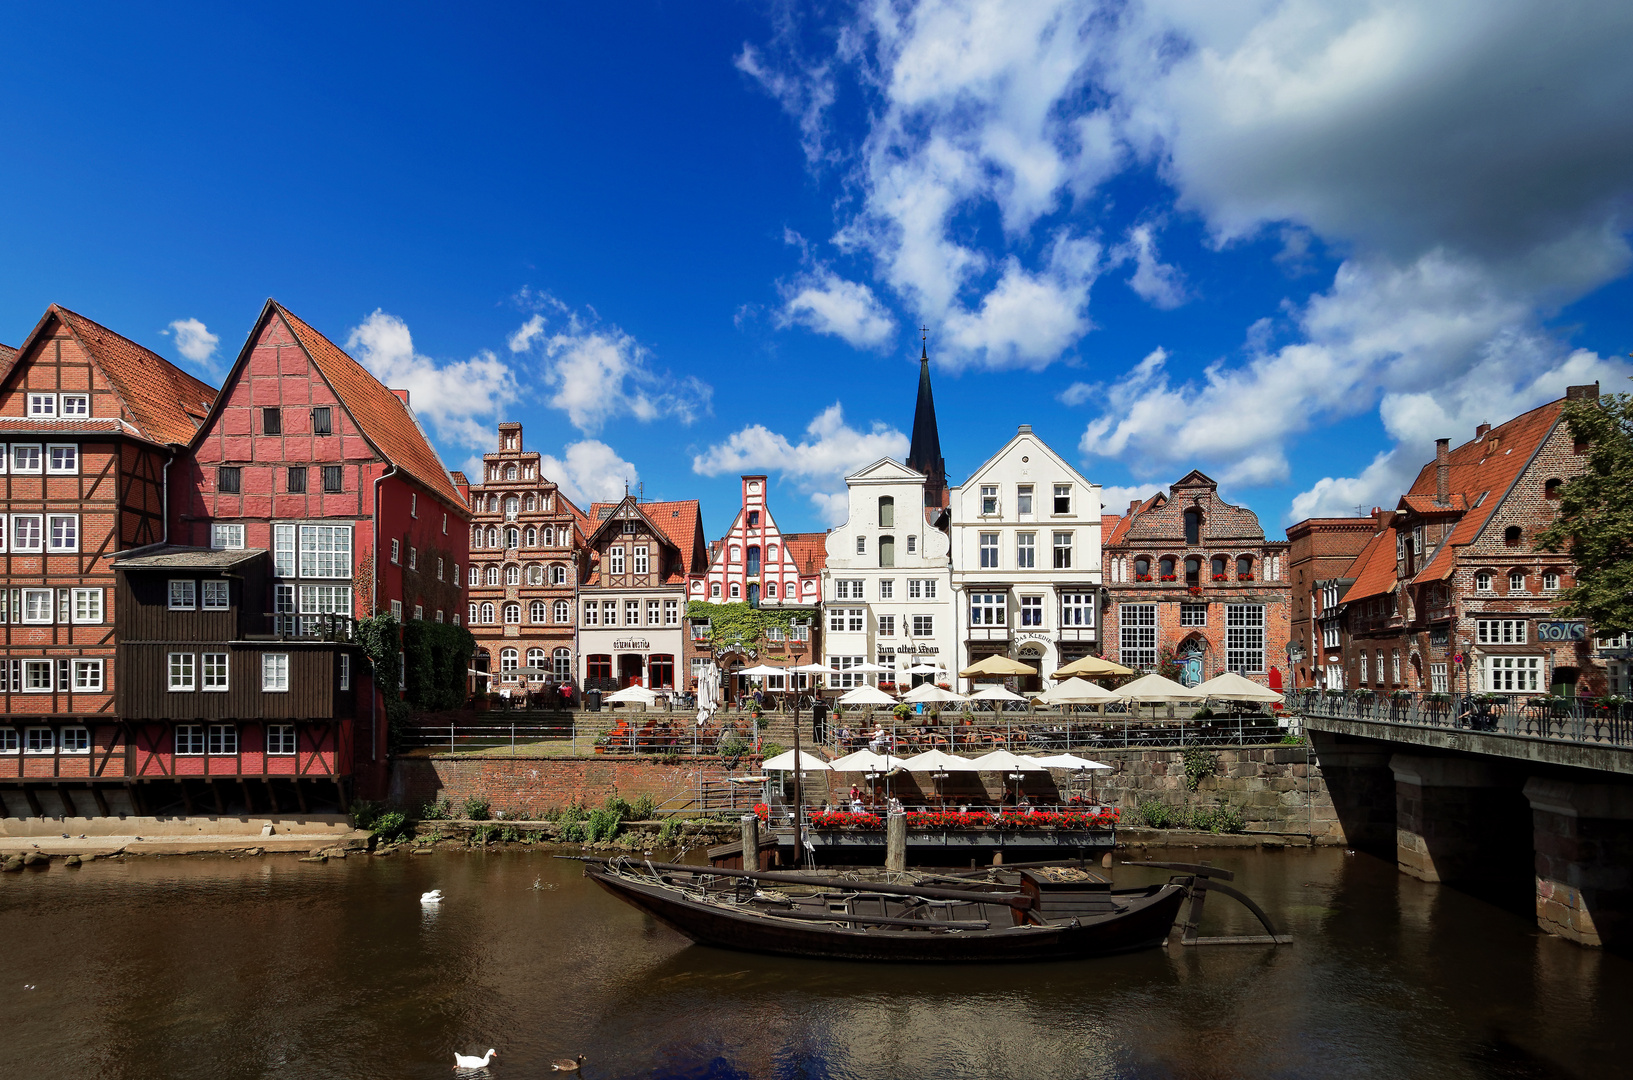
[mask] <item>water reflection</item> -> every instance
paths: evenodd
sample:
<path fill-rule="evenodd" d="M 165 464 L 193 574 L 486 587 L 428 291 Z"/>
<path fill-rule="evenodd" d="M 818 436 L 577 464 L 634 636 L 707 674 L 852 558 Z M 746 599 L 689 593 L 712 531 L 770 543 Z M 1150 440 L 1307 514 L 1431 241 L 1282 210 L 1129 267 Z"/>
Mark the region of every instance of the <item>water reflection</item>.
<path fill-rule="evenodd" d="M 20 875 L 0 881 L 0 987 L 0 1026 L 15 1047 L 46 1048 L 60 1075 L 123 1077 L 448 1077 L 452 1053 L 499 1048 L 494 1077 L 546 1075 L 551 1060 L 585 1054 L 587 1077 L 1261 1077 L 1542 1077 L 1615 1075 L 1633 1045 L 1623 1020 L 1633 1002 L 1633 965 L 1538 935 L 1525 918 L 1401 875 L 1378 859 L 1325 852 L 1220 853 L 1216 859 L 1298 939 L 1292 947 L 1238 946 L 1157 951 L 1085 963 L 1006 968 L 883 966 L 780 960 L 697 948 L 583 881 L 576 865 L 523 853 L 350 860 L 321 865 L 275 859 L 139 861 Z M 1204 933 L 1258 933 L 1251 914 L 1213 899 Z M 1119 879 L 1132 885 L 1161 873 L 1124 867 Z M 419 903 L 428 889 L 442 890 L 441 905 Z M 28 1056 L 0 1057 L 0 1075 Z"/>

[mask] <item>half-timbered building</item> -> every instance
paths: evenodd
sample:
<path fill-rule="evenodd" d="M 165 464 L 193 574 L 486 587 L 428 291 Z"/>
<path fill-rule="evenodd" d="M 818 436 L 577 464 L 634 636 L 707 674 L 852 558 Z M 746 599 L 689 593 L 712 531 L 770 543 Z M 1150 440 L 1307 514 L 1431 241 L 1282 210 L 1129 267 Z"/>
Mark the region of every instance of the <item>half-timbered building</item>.
<path fill-rule="evenodd" d="M 167 466 L 193 438 L 217 392 L 150 351 L 72 311 L 53 304 L 7 362 L 0 386 L 0 479 L 6 502 L 0 517 L 0 631 L 6 639 L 0 684 L 6 722 L 0 724 L 0 814 L 71 816 L 128 812 L 133 745 L 114 705 L 121 674 L 115 653 L 114 559 L 123 552 L 163 541 Z"/>

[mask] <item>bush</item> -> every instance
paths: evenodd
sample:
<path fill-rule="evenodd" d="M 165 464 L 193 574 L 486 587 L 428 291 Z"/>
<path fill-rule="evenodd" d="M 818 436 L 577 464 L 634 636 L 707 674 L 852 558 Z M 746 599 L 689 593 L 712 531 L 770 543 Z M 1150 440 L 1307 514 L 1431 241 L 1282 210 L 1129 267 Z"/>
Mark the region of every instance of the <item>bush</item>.
<path fill-rule="evenodd" d="M 1242 813 L 1237 808 L 1229 806 L 1221 806 L 1215 811 L 1214 830 L 1223 833 L 1242 833 L 1245 828 L 1245 823 Z"/>
<path fill-rule="evenodd" d="M 630 807 L 631 819 L 643 821 L 652 820 L 656 813 L 657 808 L 655 798 L 650 794 L 640 794 L 633 802 Z"/>
<path fill-rule="evenodd" d="M 436 801 L 423 805 L 420 816 L 422 820 L 450 820 L 453 816 L 453 810 L 450 802 L 446 796 L 441 796 Z"/>
<path fill-rule="evenodd" d="M 1217 770 L 1217 755 L 1198 747 L 1187 747 L 1182 752 L 1187 787 L 1192 791 L 1196 791 L 1202 779 L 1215 774 Z"/>
<path fill-rule="evenodd" d="M 1190 808 L 1188 812 L 1182 812 L 1180 820 L 1175 824 L 1198 831 L 1213 831 L 1217 820 L 1217 813 L 1213 808 L 1199 807 Z"/>
<path fill-rule="evenodd" d="M 585 822 L 589 815 L 582 805 L 574 803 L 564 808 L 552 812 L 547 816 L 560 826 L 560 839 L 565 842 L 574 843 L 583 843 L 586 838 Z"/>
<path fill-rule="evenodd" d="M 723 738 L 719 747 L 720 754 L 723 758 L 732 759 L 740 758 L 746 754 L 750 748 L 744 740 L 734 733 L 728 738 Z"/>
<path fill-rule="evenodd" d="M 767 759 L 773 758 L 785 752 L 789 749 L 781 744 L 776 742 L 767 741 L 762 743 L 761 750 L 762 756 Z"/>
<path fill-rule="evenodd" d="M 671 817 L 662 822 L 658 834 L 658 843 L 669 846 L 673 846 L 681 834 L 683 824 L 681 819 Z"/>
<path fill-rule="evenodd" d="M 463 804 L 463 813 L 466 820 L 483 821 L 488 819 L 490 815 L 491 804 L 489 800 L 477 796 L 473 796 L 466 799 Z"/>
<path fill-rule="evenodd" d="M 499 826 L 491 824 L 480 824 L 473 827 L 470 834 L 472 843 L 483 847 L 499 834 Z"/>
<path fill-rule="evenodd" d="M 371 832 L 381 841 L 390 842 L 403 838 L 409 830 L 409 822 L 406 815 L 399 811 L 389 811 L 379 814 L 373 824 Z"/>
<path fill-rule="evenodd" d="M 1157 799 L 1143 799 L 1137 804 L 1136 815 L 1141 825 L 1152 828 L 1167 828 L 1175 824 L 1175 810 L 1167 804 Z"/>
<path fill-rule="evenodd" d="M 366 800 L 358 800 L 351 803 L 350 814 L 354 828 L 372 830 L 375 823 L 384 811 L 383 804 Z"/>

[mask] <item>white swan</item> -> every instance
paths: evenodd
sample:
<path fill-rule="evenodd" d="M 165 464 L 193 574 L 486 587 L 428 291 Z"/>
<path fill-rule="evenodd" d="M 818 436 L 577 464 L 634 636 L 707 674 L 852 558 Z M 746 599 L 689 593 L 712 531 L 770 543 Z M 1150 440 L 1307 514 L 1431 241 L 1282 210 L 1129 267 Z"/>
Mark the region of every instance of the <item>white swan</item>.
<path fill-rule="evenodd" d="M 490 1048 L 484 1056 L 480 1057 L 464 1055 L 455 1052 L 455 1070 L 468 1069 L 472 1070 L 485 1068 L 496 1054 L 496 1050 Z"/>
<path fill-rule="evenodd" d="M 432 890 L 422 894 L 420 898 L 421 903 L 427 905 L 432 905 L 439 904 L 443 898 L 440 890 Z"/>

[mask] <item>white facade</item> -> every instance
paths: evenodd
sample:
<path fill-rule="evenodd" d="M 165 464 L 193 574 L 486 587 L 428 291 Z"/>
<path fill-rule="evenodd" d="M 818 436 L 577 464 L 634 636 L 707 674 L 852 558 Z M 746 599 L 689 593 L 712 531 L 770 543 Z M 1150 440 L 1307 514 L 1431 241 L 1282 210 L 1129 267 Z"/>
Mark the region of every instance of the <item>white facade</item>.
<path fill-rule="evenodd" d="M 843 689 L 863 683 L 898 682 L 904 689 L 931 677 L 906 675 L 906 668 L 936 663 L 949 670 L 939 679 L 949 682 L 956 674 L 949 536 L 927 522 L 924 508 L 925 476 L 887 457 L 847 477 L 848 520 L 828 533 L 826 544 L 826 567 L 822 573 L 824 661 L 833 673 L 826 678 L 829 688 Z M 896 671 L 870 676 L 848 674 L 851 666 L 868 661 Z"/>
<path fill-rule="evenodd" d="M 1049 675 L 1064 663 L 1099 649 L 1101 565 L 1101 487 L 1087 480 L 1023 424 L 1015 437 L 961 485 L 950 489 L 950 503 L 956 657 L 955 670 L 990 654 L 1001 653 L 1039 668 L 1041 678 L 1022 682 L 1027 690 L 1053 685 Z M 968 691 L 970 681 L 961 679 L 957 688 Z"/>

